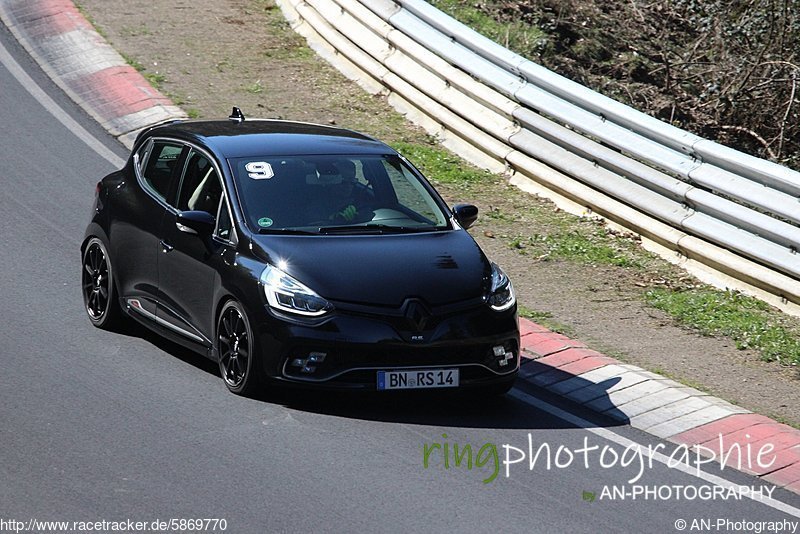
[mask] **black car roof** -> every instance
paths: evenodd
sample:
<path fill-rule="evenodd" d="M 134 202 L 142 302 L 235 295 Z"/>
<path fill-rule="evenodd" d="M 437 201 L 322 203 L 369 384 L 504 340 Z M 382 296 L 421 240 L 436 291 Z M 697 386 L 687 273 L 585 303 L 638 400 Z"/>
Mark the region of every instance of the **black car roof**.
<path fill-rule="evenodd" d="M 354 131 L 330 126 L 290 121 L 262 119 L 249 119 L 242 122 L 222 120 L 180 121 L 157 126 L 148 131 L 149 136 L 180 138 L 206 146 L 223 158 L 278 155 L 340 154 L 390 154 L 396 152 L 385 144 L 370 137 Z"/>

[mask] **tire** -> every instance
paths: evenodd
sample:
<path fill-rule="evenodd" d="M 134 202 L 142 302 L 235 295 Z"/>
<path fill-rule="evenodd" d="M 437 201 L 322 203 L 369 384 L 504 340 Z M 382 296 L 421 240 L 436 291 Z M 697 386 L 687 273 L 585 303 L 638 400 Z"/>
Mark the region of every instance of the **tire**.
<path fill-rule="evenodd" d="M 105 245 L 99 238 L 93 237 L 87 242 L 82 259 L 82 292 L 84 303 L 84 308 L 91 322 L 95 327 L 107 330 L 113 330 L 120 326 L 122 315 L 115 286 L 113 266 Z"/>
<path fill-rule="evenodd" d="M 247 316 L 243 308 L 237 301 L 231 300 L 226 303 L 219 315 L 216 332 L 216 347 L 219 360 L 220 374 L 227 388 L 233 393 L 246 396 L 252 395 L 260 389 L 264 383 L 255 341 Z"/>

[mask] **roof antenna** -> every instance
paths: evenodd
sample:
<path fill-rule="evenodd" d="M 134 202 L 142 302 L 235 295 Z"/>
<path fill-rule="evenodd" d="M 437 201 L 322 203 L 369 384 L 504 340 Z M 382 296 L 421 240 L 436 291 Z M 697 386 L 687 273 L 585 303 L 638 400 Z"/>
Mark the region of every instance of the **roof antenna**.
<path fill-rule="evenodd" d="M 239 123 L 244 121 L 245 117 L 239 107 L 234 106 L 232 109 L 232 114 L 228 117 L 231 121 Z"/>

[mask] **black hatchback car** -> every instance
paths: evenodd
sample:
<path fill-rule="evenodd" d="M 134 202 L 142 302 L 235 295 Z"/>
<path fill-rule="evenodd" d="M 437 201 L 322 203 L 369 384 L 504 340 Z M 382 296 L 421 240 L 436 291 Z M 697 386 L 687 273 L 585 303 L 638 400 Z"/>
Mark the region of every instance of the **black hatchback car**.
<path fill-rule="evenodd" d="M 124 317 L 132 317 L 155 331 L 218 362 L 226 386 L 235 393 L 252 394 L 270 382 L 321 387 L 378 390 L 438 388 L 477 388 L 500 393 L 511 388 L 519 366 L 519 334 L 513 285 L 499 267 L 488 260 L 466 229 L 477 219 L 477 207 L 462 204 L 450 209 L 427 181 L 410 163 L 385 144 L 354 131 L 318 125 L 274 120 L 246 120 L 236 108 L 230 120 L 173 122 L 142 131 L 124 168 L 105 177 L 97 186 L 94 212 L 82 243 L 82 287 L 86 312 L 94 326 L 111 329 Z"/>

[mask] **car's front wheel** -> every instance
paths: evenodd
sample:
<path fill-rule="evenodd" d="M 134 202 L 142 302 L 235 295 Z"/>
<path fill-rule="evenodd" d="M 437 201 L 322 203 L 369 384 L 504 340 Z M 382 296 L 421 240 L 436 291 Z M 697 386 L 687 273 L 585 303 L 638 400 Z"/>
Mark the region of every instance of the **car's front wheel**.
<path fill-rule="evenodd" d="M 225 304 L 219 316 L 217 328 L 217 348 L 219 359 L 220 373 L 226 385 L 231 392 L 243 395 L 254 394 L 263 382 L 255 348 L 255 342 L 247 315 L 242 307 L 238 302 L 231 300 Z"/>
<path fill-rule="evenodd" d="M 120 323 L 122 313 L 118 303 L 114 284 L 112 264 L 106 248 L 102 241 L 98 237 L 94 237 L 89 240 L 84 249 L 82 265 L 82 291 L 85 311 L 94 326 L 104 329 L 112 329 Z"/>

